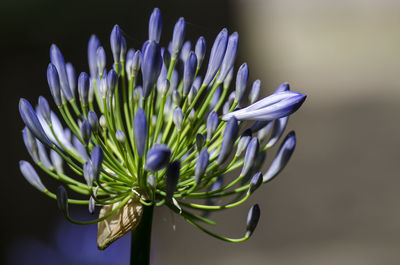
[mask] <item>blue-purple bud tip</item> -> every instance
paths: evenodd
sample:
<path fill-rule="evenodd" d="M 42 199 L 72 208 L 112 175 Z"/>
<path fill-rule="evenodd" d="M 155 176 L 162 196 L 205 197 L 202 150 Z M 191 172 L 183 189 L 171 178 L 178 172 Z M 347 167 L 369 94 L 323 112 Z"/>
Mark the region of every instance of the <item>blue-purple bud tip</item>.
<path fill-rule="evenodd" d="M 171 155 L 171 151 L 166 145 L 156 144 L 147 152 L 146 159 L 145 169 L 152 172 L 155 172 L 164 168 L 167 166 L 170 160 Z"/>
<path fill-rule="evenodd" d="M 203 83 L 204 86 L 209 84 L 214 78 L 220 67 L 225 54 L 227 43 L 228 33 L 227 29 L 224 28 L 218 35 L 215 40 L 212 48 L 211 51 L 209 62 L 206 74 Z"/>
<path fill-rule="evenodd" d="M 232 150 L 235 141 L 238 135 L 239 129 L 237 118 L 233 117 L 227 122 L 225 129 L 223 139 L 221 145 L 217 162 L 220 164 L 224 163 L 229 156 Z"/>
<path fill-rule="evenodd" d="M 23 175 L 28 182 L 37 189 L 42 192 L 46 191 L 46 189 L 34 168 L 33 167 L 29 162 L 23 160 L 19 162 L 20 170 Z"/>
<path fill-rule="evenodd" d="M 261 172 L 257 172 L 252 178 L 250 182 L 249 188 L 248 192 L 251 194 L 252 193 L 262 184 L 263 180 L 263 176 Z"/>
<path fill-rule="evenodd" d="M 176 160 L 169 164 L 166 171 L 166 200 L 171 200 L 173 197 L 173 195 L 176 190 L 180 174 L 180 164 L 179 160 Z"/>
<path fill-rule="evenodd" d="M 147 135 L 147 120 L 146 115 L 143 109 L 139 108 L 136 113 L 134 121 L 134 129 L 135 143 L 138 155 L 141 157 L 144 155 L 145 148 Z"/>
<path fill-rule="evenodd" d="M 204 175 L 208 165 L 209 161 L 209 154 L 207 150 L 207 148 L 203 148 L 200 153 L 195 167 L 195 183 L 198 185 L 200 183 L 201 179 Z"/>
<path fill-rule="evenodd" d="M 263 181 L 264 183 L 271 180 L 277 176 L 281 170 L 285 167 L 294 151 L 296 144 L 296 139 L 295 132 L 291 131 L 286 137 L 283 141 L 274 159 L 266 173 L 264 175 Z"/>
<path fill-rule="evenodd" d="M 57 198 L 57 203 L 58 207 L 64 215 L 64 216 L 68 216 L 69 215 L 68 210 L 68 196 L 67 192 L 63 186 L 59 186 L 57 190 L 56 196 Z"/>
<path fill-rule="evenodd" d="M 246 234 L 247 236 L 251 236 L 255 229 L 258 223 L 260 216 L 260 209 L 257 203 L 250 208 L 247 218 Z"/>
<path fill-rule="evenodd" d="M 22 118 L 25 124 L 29 129 L 32 134 L 44 144 L 49 145 L 47 146 L 52 146 L 53 144 L 48 137 L 44 131 L 38 118 L 30 103 L 25 99 L 21 98 L 19 104 L 19 111 Z"/>
<path fill-rule="evenodd" d="M 155 8 L 152 13 L 150 17 L 149 26 L 149 40 L 158 43 L 160 42 L 162 27 L 162 19 L 160 10 L 157 8 Z"/>

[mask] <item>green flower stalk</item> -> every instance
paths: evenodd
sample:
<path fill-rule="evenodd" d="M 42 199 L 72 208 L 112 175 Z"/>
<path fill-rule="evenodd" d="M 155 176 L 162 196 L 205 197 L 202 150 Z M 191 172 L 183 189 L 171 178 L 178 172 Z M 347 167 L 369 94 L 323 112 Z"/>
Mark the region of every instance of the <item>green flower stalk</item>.
<path fill-rule="evenodd" d="M 88 48 L 89 74 L 80 73 L 77 80 L 72 63 L 66 63 L 58 47 L 53 44 L 50 50 L 50 63 L 47 70 L 47 79 L 58 113 L 53 112 L 45 98 L 41 97 L 35 110 L 25 98 L 20 100 L 19 108 L 21 116 L 26 126 L 23 130 L 23 140 L 37 168 L 63 184 L 55 194 L 46 188 L 32 164 L 26 161 L 20 161 L 21 172 L 30 184 L 46 195 L 57 200 L 58 206 L 66 218 L 73 223 L 83 225 L 98 224 L 98 248 L 103 249 L 128 232 L 132 231 L 132 255 L 131 264 L 148 264 L 153 211 L 154 207 L 166 206 L 191 224 L 213 237 L 230 242 L 243 242 L 252 235 L 260 217 L 260 208 L 255 204 L 249 211 L 244 235 L 239 238 L 230 238 L 216 234 L 206 227 L 217 224 L 202 213 L 222 210 L 238 206 L 247 200 L 261 184 L 271 181 L 285 167 L 295 148 L 296 140 L 294 132 L 290 132 L 282 142 L 271 165 L 263 175 L 260 171 L 268 150 L 276 145 L 284 132 L 289 116 L 301 106 L 307 96 L 290 90 L 288 84 L 281 85 L 272 95 L 258 100 L 261 85 L 259 79 L 254 82 L 249 93 L 249 106 L 245 107 L 249 72 L 245 62 L 237 72 L 235 88 L 230 94 L 239 35 L 223 29 L 216 38 L 212 47 L 207 67 L 202 67 L 206 52 L 206 44 L 204 38 L 200 36 L 192 52 L 190 42 L 184 42 L 186 26 L 184 19 L 180 18 L 175 26 L 172 38 L 168 48 L 160 46 L 162 24 L 160 11 L 156 8 L 151 15 L 149 26 L 149 38 L 139 50 L 129 49 L 118 25 L 113 28 L 110 39 L 113 61 L 112 69 L 106 69 L 106 53 L 95 35 L 90 38 Z M 92 214 L 100 207 L 99 217 L 90 221 L 75 220 L 69 213 L 68 207 L 73 204 L 86 205 Z M 220 204 L 219 198 L 228 198 L 229 202 Z M 230 173 L 237 169 L 240 173 L 237 177 Z M 85 199 L 75 198 L 75 193 L 83 195 Z"/>

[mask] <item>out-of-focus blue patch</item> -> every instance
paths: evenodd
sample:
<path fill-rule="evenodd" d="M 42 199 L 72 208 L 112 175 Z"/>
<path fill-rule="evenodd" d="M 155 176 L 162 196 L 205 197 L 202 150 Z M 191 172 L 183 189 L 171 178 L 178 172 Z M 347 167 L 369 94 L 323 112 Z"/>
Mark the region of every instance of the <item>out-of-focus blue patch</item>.
<path fill-rule="evenodd" d="M 97 249 L 97 225 L 79 226 L 72 224 L 65 220 L 61 220 L 54 232 L 53 238 L 49 243 L 33 238 L 20 238 L 11 243 L 7 250 L 6 264 L 9 265 L 97 265 L 125 265 L 129 264 L 130 252 L 130 233 L 117 240 L 105 250 L 101 251 Z"/>

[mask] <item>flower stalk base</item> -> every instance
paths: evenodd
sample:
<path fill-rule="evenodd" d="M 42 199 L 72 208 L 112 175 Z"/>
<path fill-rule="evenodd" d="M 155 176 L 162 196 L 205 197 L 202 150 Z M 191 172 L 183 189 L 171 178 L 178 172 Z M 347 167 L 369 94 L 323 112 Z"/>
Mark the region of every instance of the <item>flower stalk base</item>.
<path fill-rule="evenodd" d="M 140 222 L 138 226 L 135 230 L 131 232 L 132 237 L 131 242 L 131 252 L 130 265 L 149 265 L 150 263 L 151 234 L 152 226 L 152 222 L 154 206 L 144 206 L 143 211 L 143 215 Z"/>

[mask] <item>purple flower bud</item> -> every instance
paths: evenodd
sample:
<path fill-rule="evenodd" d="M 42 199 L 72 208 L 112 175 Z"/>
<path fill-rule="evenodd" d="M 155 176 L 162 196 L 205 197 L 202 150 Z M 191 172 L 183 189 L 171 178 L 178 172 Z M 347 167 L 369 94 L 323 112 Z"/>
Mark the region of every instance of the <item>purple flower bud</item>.
<path fill-rule="evenodd" d="M 93 132 L 97 132 L 99 128 L 99 121 L 97 115 L 94 111 L 90 110 L 88 113 L 88 121 L 90 125 L 92 133 Z"/>
<path fill-rule="evenodd" d="M 147 136 L 147 120 L 146 115 L 143 109 L 139 108 L 136 113 L 134 123 L 134 132 L 136 148 L 139 156 L 142 157 L 144 153 L 145 149 L 146 142 Z"/>
<path fill-rule="evenodd" d="M 67 64 L 66 62 L 66 70 L 69 86 L 71 91 L 73 95 L 74 96 L 75 96 L 76 84 L 76 74 L 75 70 L 73 66 L 69 61 Z"/>
<path fill-rule="evenodd" d="M 125 37 L 124 38 L 122 34 L 121 36 L 121 46 L 120 57 L 120 61 L 124 61 L 125 59 L 126 54 L 127 50 L 127 45 Z"/>
<path fill-rule="evenodd" d="M 250 208 L 247 218 L 246 234 L 247 236 L 251 236 L 255 229 L 258 223 L 260 216 L 260 209 L 257 203 Z"/>
<path fill-rule="evenodd" d="M 198 40 L 195 47 L 195 52 L 198 62 L 197 68 L 201 68 L 200 67 L 204 59 L 206 51 L 206 44 L 205 40 L 203 36 L 201 36 Z"/>
<path fill-rule="evenodd" d="M 213 79 L 218 71 L 220 67 L 225 54 L 227 43 L 228 33 L 227 29 L 224 28 L 218 35 L 215 40 L 212 48 L 211 51 L 209 62 L 207 70 L 205 77 L 203 81 L 203 85 L 209 85 L 209 84 Z"/>
<path fill-rule="evenodd" d="M 91 162 L 89 161 L 87 161 L 83 166 L 83 174 L 86 182 L 89 188 L 93 186 L 94 176 Z"/>
<path fill-rule="evenodd" d="M 255 80 L 252 85 L 251 89 L 249 93 L 249 100 L 250 104 L 253 104 L 258 98 L 260 93 L 261 81 L 259 80 Z"/>
<path fill-rule="evenodd" d="M 218 86 L 214 93 L 210 103 L 209 108 L 210 110 L 214 109 L 217 105 L 220 99 L 221 95 L 221 86 Z"/>
<path fill-rule="evenodd" d="M 200 183 L 201 179 L 204 175 L 208 165 L 209 161 L 209 154 L 207 150 L 207 148 L 203 148 L 200 153 L 196 163 L 194 175 L 195 177 L 195 182 L 197 186 Z"/>
<path fill-rule="evenodd" d="M 192 86 L 193 86 L 198 90 L 199 90 L 202 83 L 202 78 L 201 76 L 197 76 L 194 80 Z"/>
<path fill-rule="evenodd" d="M 170 85 L 170 84 L 169 80 L 165 78 L 161 81 L 160 82 L 158 86 L 157 86 L 159 91 L 162 96 L 166 95 L 167 91 L 168 92 Z"/>
<path fill-rule="evenodd" d="M 94 178 L 97 179 L 98 179 L 100 173 L 102 168 L 103 158 L 104 160 L 104 154 L 102 149 L 100 146 L 96 146 L 92 149 L 91 158 L 90 157 Z"/>
<path fill-rule="evenodd" d="M 241 173 L 239 174 L 242 176 L 246 176 L 249 172 L 254 163 L 256 155 L 258 154 L 259 148 L 259 143 L 257 138 L 255 137 L 253 137 L 247 147 L 244 159 L 244 162 Z"/>
<path fill-rule="evenodd" d="M 129 80 L 131 80 L 136 73 L 134 73 L 133 66 L 133 61 L 135 53 L 135 50 L 133 49 L 129 49 L 127 53 L 126 60 L 126 71 L 128 79 Z"/>
<path fill-rule="evenodd" d="M 274 121 L 274 123 L 272 131 L 271 136 L 267 144 L 267 148 L 269 148 L 271 147 L 279 140 L 283 133 L 286 127 L 288 121 L 288 117 L 284 117 Z"/>
<path fill-rule="evenodd" d="M 80 127 L 80 131 L 81 133 L 82 139 L 85 145 L 88 145 L 91 135 L 91 128 L 90 123 L 86 120 L 84 120 L 81 125 Z"/>
<path fill-rule="evenodd" d="M 50 89 L 50 91 L 57 106 L 59 106 L 62 104 L 61 101 L 60 85 L 59 76 L 56 67 L 51 63 L 49 63 L 47 70 L 47 78 Z"/>
<path fill-rule="evenodd" d="M 269 123 L 258 131 L 257 135 L 257 139 L 258 138 L 260 142 L 263 142 L 267 137 L 270 131 L 272 126 L 272 122 Z"/>
<path fill-rule="evenodd" d="M 176 190 L 178 182 L 180 175 L 180 164 L 179 160 L 174 161 L 168 165 L 166 172 L 166 200 L 171 200 L 173 197 L 173 195 Z"/>
<path fill-rule="evenodd" d="M 133 58 L 135 54 L 135 50 L 132 48 L 131 48 L 127 51 L 126 58 L 127 59 L 124 59 L 126 63 L 124 64 L 126 64 L 126 68 L 128 68 L 128 65 L 131 65 L 133 61 Z"/>
<path fill-rule="evenodd" d="M 296 111 L 302 104 L 306 100 L 306 95 L 297 92 L 287 91 L 285 92 L 275 93 L 245 108 L 226 114 L 222 118 L 223 120 L 227 120 L 233 116 L 235 116 L 239 120 L 273 120 L 281 118 L 289 115 Z"/>
<path fill-rule="evenodd" d="M 79 139 L 74 136 L 72 138 L 72 142 L 73 146 L 77 153 L 81 156 L 84 161 L 89 160 L 89 157 L 87 153 L 86 152 L 85 146 L 79 141 Z"/>
<path fill-rule="evenodd" d="M 262 184 L 263 179 L 263 176 L 261 172 L 257 172 L 252 178 L 250 182 L 249 189 L 248 191 L 250 195 L 252 193 Z"/>
<path fill-rule="evenodd" d="M 140 108 L 142 104 L 141 105 L 141 100 L 143 97 L 143 90 L 141 86 L 138 86 L 134 88 L 133 94 L 133 98 L 135 101 L 139 101 L 140 99 L 140 106 L 139 104 Z"/>
<path fill-rule="evenodd" d="M 69 142 L 71 141 L 71 130 L 69 128 L 65 128 L 64 131 L 64 135 L 66 140 Z"/>
<path fill-rule="evenodd" d="M 179 79 L 179 75 L 177 70 L 174 70 L 172 74 L 170 85 L 170 88 L 173 89 L 177 89 L 178 85 L 180 81 Z"/>
<path fill-rule="evenodd" d="M 268 120 L 262 120 L 260 121 L 256 121 L 252 126 L 250 129 L 252 132 L 253 133 L 257 132 L 266 126 L 270 123 L 272 122 Z"/>
<path fill-rule="evenodd" d="M 46 191 L 46 189 L 37 173 L 33 167 L 29 162 L 22 160 L 19 162 L 20 170 L 21 172 L 27 181 L 33 186 L 37 189 L 42 192 Z"/>
<path fill-rule="evenodd" d="M 160 10 L 157 8 L 155 8 L 152 13 L 150 17 L 149 26 L 149 40 L 158 43 L 160 42 L 162 27 L 162 19 Z"/>
<path fill-rule="evenodd" d="M 194 122 L 194 121 L 196 117 L 195 109 L 193 108 L 190 112 L 188 116 L 189 123 L 190 122 Z"/>
<path fill-rule="evenodd" d="M 51 124 L 50 108 L 48 102 L 44 97 L 40 96 L 39 98 L 38 105 L 38 109 L 40 113 L 47 123 L 47 124 Z"/>
<path fill-rule="evenodd" d="M 38 149 L 39 159 L 43 166 L 50 170 L 54 169 L 53 168 L 53 166 L 49 159 L 46 148 L 45 147 L 40 141 L 37 141 Z"/>
<path fill-rule="evenodd" d="M 291 156 L 295 148 L 296 144 L 296 137 L 294 131 L 291 131 L 286 137 L 283 141 L 271 165 L 267 171 L 264 175 L 263 181 L 264 183 L 271 180 L 278 175 L 281 170 L 285 167 Z"/>
<path fill-rule="evenodd" d="M 98 88 L 96 88 L 95 87 L 95 83 L 94 85 L 95 80 L 93 79 L 89 82 L 90 86 L 89 84 L 88 100 L 89 102 L 93 102 L 95 94 L 95 89 L 97 89 L 98 92 Z"/>
<path fill-rule="evenodd" d="M 115 135 L 117 140 L 121 145 L 125 145 L 126 138 L 124 132 L 120 130 L 117 130 Z"/>
<path fill-rule="evenodd" d="M 98 79 L 97 82 L 98 91 L 100 92 L 100 96 L 103 98 L 105 98 L 107 94 L 108 91 L 107 78 L 106 74 L 103 74 L 103 77 Z"/>
<path fill-rule="evenodd" d="M 64 216 L 69 216 L 68 209 L 68 196 L 67 192 L 63 186 L 59 186 L 56 193 L 57 201 L 58 208 L 60 209 Z"/>
<path fill-rule="evenodd" d="M 157 89 L 159 93 L 160 91 L 160 87 L 162 82 L 166 79 L 167 79 L 167 73 L 168 71 L 166 66 L 164 64 L 161 69 L 161 71 L 158 77 L 157 82 Z"/>
<path fill-rule="evenodd" d="M 161 51 L 164 64 L 164 67 L 168 68 L 170 64 L 171 60 L 171 56 L 168 50 L 164 48 L 161 48 Z"/>
<path fill-rule="evenodd" d="M 180 107 L 176 107 L 173 112 L 173 117 L 172 115 L 173 121 L 178 130 L 181 130 L 182 126 L 183 118 L 183 113 L 181 108 Z"/>
<path fill-rule="evenodd" d="M 95 201 L 93 197 L 91 195 L 89 199 L 88 210 L 90 214 L 94 214 L 95 210 Z"/>
<path fill-rule="evenodd" d="M 150 43 L 150 40 L 148 40 L 144 42 L 141 49 L 141 53 L 144 54 L 146 49 L 147 48 L 149 43 Z"/>
<path fill-rule="evenodd" d="M 185 21 L 183 17 L 181 17 L 177 22 L 175 25 L 173 33 L 172 43 L 171 46 L 173 57 L 176 57 L 180 50 L 183 44 L 185 36 L 186 29 L 186 25 Z"/>
<path fill-rule="evenodd" d="M 150 94 L 153 88 L 156 83 L 162 67 L 162 59 L 159 45 L 155 41 L 151 41 L 148 45 L 144 53 L 142 64 L 143 89 L 144 94 L 144 98 L 147 98 Z"/>
<path fill-rule="evenodd" d="M 56 172 L 62 174 L 64 172 L 63 167 L 63 160 L 61 156 L 55 151 L 54 150 L 50 150 L 50 156 L 54 169 L 55 167 Z"/>
<path fill-rule="evenodd" d="M 191 51 L 191 43 L 190 41 L 186 41 L 183 45 L 182 50 L 181 48 L 180 59 L 181 59 L 183 63 L 185 63 Z"/>
<path fill-rule="evenodd" d="M 228 101 L 230 106 L 234 103 L 236 95 L 236 92 L 234 91 L 232 91 L 229 96 L 227 101 Z"/>
<path fill-rule="evenodd" d="M 205 141 L 205 137 L 201 134 L 199 132 L 196 136 L 196 145 L 198 151 L 199 149 L 199 151 L 203 148 Z"/>
<path fill-rule="evenodd" d="M 161 144 L 156 144 L 147 152 L 145 169 L 152 172 L 155 172 L 166 167 L 168 164 L 170 159 L 171 153 L 170 149 L 165 145 Z"/>
<path fill-rule="evenodd" d="M 241 102 L 246 89 L 247 83 L 248 81 L 249 71 L 246 63 L 243 63 L 240 67 L 237 73 L 236 82 L 235 97 L 235 101 L 240 103 Z"/>
<path fill-rule="evenodd" d="M 217 128 L 219 123 L 219 119 L 218 114 L 214 111 L 213 111 L 208 115 L 207 122 L 207 140 L 211 140 L 212 137 Z"/>
<path fill-rule="evenodd" d="M 98 39 L 95 35 L 92 35 L 89 41 L 88 46 L 88 58 L 90 73 L 90 75 L 92 79 L 96 78 L 99 72 L 97 68 L 97 49 L 98 49 L 100 45 L 100 41 Z"/>
<path fill-rule="evenodd" d="M 229 101 L 228 101 L 224 103 L 223 108 L 223 112 L 222 110 L 224 116 L 226 114 L 228 113 L 229 113 L 229 112 L 231 105 Z"/>
<path fill-rule="evenodd" d="M 192 86 L 188 95 L 188 103 L 191 104 L 196 96 L 197 94 L 197 90 L 195 86 Z"/>
<path fill-rule="evenodd" d="M 153 191 L 156 189 L 157 185 L 157 180 L 155 176 L 151 174 L 150 174 L 147 179 L 148 184 Z"/>
<path fill-rule="evenodd" d="M 74 96 L 70 88 L 67 75 L 65 63 L 64 59 L 60 51 L 56 45 L 52 43 L 50 50 L 50 55 L 51 63 L 56 67 L 59 77 L 61 90 L 66 98 L 69 100 L 73 99 Z"/>
<path fill-rule="evenodd" d="M 261 170 L 261 168 L 265 161 L 267 156 L 267 152 L 265 151 L 261 151 L 263 152 L 258 153 L 253 164 L 253 166 L 251 170 L 252 173 L 257 172 Z"/>
<path fill-rule="evenodd" d="M 19 102 L 19 111 L 22 118 L 25 124 L 29 129 L 32 134 L 44 144 L 49 145 L 47 146 L 52 146 L 53 144 L 48 137 L 44 131 L 42 126 L 34 110 L 31 105 L 26 99 L 22 98 L 21 98 Z"/>
<path fill-rule="evenodd" d="M 188 94 L 194 80 L 195 74 L 196 74 L 197 60 L 196 56 L 194 52 L 190 52 L 188 56 L 188 58 L 185 62 L 183 78 L 183 94 L 186 95 Z"/>
<path fill-rule="evenodd" d="M 118 63 L 120 59 L 121 49 L 121 33 L 120 29 L 118 25 L 114 25 L 113 29 L 110 36 L 110 41 L 112 53 L 113 55 L 114 63 Z"/>
<path fill-rule="evenodd" d="M 101 115 L 99 119 L 99 125 L 104 129 L 108 128 L 107 127 L 107 124 L 106 119 L 104 115 Z"/>
<path fill-rule="evenodd" d="M 177 89 L 174 89 L 172 92 L 172 99 L 174 104 L 178 106 L 180 105 L 181 101 L 181 97 Z"/>
<path fill-rule="evenodd" d="M 246 129 L 248 130 L 245 130 L 239 140 L 236 153 L 236 156 L 240 156 L 242 152 L 246 149 L 251 140 L 251 134 L 252 134 L 250 129 Z"/>
<path fill-rule="evenodd" d="M 228 73 L 224 81 L 223 86 L 225 88 L 229 88 L 230 85 L 233 78 L 234 72 L 234 67 L 232 67 Z"/>
<path fill-rule="evenodd" d="M 217 161 L 219 165 L 220 164 L 224 163 L 229 156 L 232 150 L 235 141 L 238 135 L 239 129 L 237 118 L 233 117 L 229 119 L 225 127 L 223 139 L 221 144 L 218 159 Z"/>
<path fill-rule="evenodd" d="M 105 68 L 106 64 L 106 54 L 104 48 L 101 46 L 100 45 L 97 49 L 96 54 L 97 59 L 97 63 L 98 75 L 101 75 L 103 72 Z"/>
<path fill-rule="evenodd" d="M 134 72 L 134 75 L 136 75 L 141 66 L 142 56 L 142 52 L 139 50 L 137 50 L 134 55 L 132 63 L 132 67 Z"/>
<path fill-rule="evenodd" d="M 217 180 L 206 190 L 209 192 L 215 191 L 221 189 L 223 184 L 223 176 L 221 175 L 222 176 L 218 176 Z M 206 200 L 206 204 L 209 205 L 215 205 L 217 203 L 217 199 L 215 198 L 207 198 Z"/>
<path fill-rule="evenodd" d="M 286 91 L 289 91 L 290 90 L 290 86 L 289 83 L 284 83 L 282 84 L 276 89 L 274 93 L 278 93 Z"/>
<path fill-rule="evenodd" d="M 27 150 L 30 155 L 36 164 L 37 163 L 40 161 L 39 159 L 38 152 L 38 147 L 37 143 L 36 138 L 35 139 L 26 126 L 22 131 L 23 140 Z"/>
<path fill-rule="evenodd" d="M 114 69 L 112 69 L 108 72 L 107 79 L 107 85 L 109 90 L 111 94 L 112 95 L 113 95 L 118 82 L 118 76 Z"/>
<path fill-rule="evenodd" d="M 78 78 L 78 91 L 80 99 L 81 102 L 83 106 L 88 106 L 88 102 L 89 98 L 88 98 L 90 86 L 90 82 L 89 77 L 85 72 L 81 72 Z"/>
<path fill-rule="evenodd" d="M 229 36 L 228 42 L 225 55 L 221 66 L 220 73 L 217 80 L 218 84 L 223 82 L 234 65 L 234 63 L 236 56 L 238 43 L 238 39 L 239 37 L 237 32 L 235 32 Z"/>

